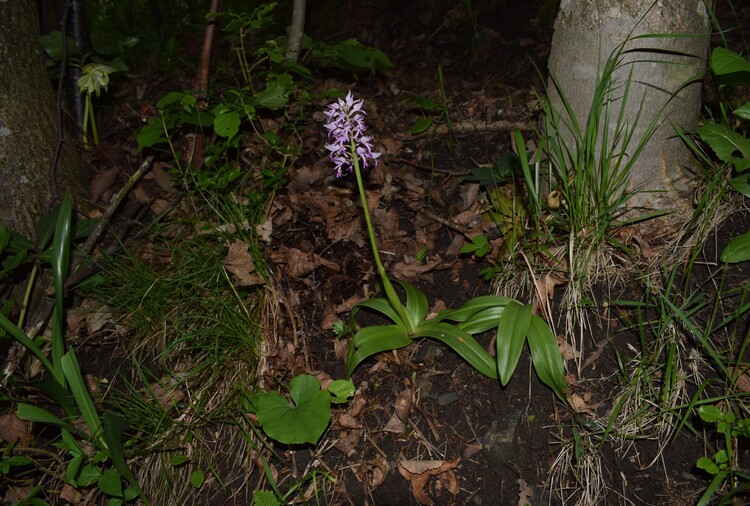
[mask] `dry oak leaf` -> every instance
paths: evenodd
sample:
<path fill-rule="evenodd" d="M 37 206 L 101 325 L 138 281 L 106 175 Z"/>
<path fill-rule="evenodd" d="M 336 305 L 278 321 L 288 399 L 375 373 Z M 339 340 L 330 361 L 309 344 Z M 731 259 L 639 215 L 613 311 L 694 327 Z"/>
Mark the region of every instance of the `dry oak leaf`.
<path fill-rule="evenodd" d="M 432 476 L 436 476 L 456 468 L 460 462 L 461 458 L 457 458 L 451 461 L 437 460 L 404 460 L 400 462 L 398 468 L 400 473 L 406 480 L 410 481 L 413 495 L 416 500 L 421 504 L 431 506 L 435 505 L 434 501 L 426 495 L 424 488 L 428 480 Z"/>
<path fill-rule="evenodd" d="M 221 263 L 234 277 L 236 286 L 250 286 L 263 284 L 263 279 L 261 275 L 257 273 L 252 257 L 248 250 L 248 245 L 238 239 L 229 245 L 228 252 L 226 256 Z"/>
<path fill-rule="evenodd" d="M 323 266 L 337 272 L 341 269 L 338 264 L 332 261 L 326 259 L 314 253 L 306 253 L 296 248 L 290 248 L 284 247 L 270 254 L 270 257 L 273 262 L 279 264 L 285 264 L 284 270 L 290 277 L 297 278 L 303 277 L 310 273 L 318 267 Z"/>

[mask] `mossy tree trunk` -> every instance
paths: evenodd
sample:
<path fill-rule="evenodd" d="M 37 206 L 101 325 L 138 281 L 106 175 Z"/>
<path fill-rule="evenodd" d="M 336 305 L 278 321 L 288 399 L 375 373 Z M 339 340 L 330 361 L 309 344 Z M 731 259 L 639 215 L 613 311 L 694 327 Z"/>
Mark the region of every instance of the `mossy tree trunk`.
<path fill-rule="evenodd" d="M 640 188 L 646 191 L 637 193 L 628 203 L 629 207 L 644 209 L 675 209 L 674 219 L 684 215 L 689 209 L 690 186 L 685 168 L 692 158 L 683 142 L 675 136 L 673 125 L 686 131 L 697 127 L 701 102 L 701 79 L 705 71 L 709 47 L 710 18 L 704 0 L 657 1 L 649 0 L 562 0 L 555 23 L 549 65 L 550 76 L 556 79 L 575 112 L 579 125 L 585 127 L 599 70 L 616 48 L 630 37 L 647 34 L 676 34 L 671 36 L 630 40 L 626 44 L 621 66 L 614 74 L 610 128 L 612 133 L 624 86 L 632 72 L 631 90 L 627 105 L 627 122 L 636 128 L 629 150 L 634 149 L 654 117 L 660 114 L 656 131 L 637 161 L 630 175 L 629 190 Z M 552 107 L 562 111 L 560 99 L 552 94 Z M 635 121 L 641 107 L 640 117 Z"/>
<path fill-rule="evenodd" d="M 0 59 L 2 66 L 0 73 L 0 219 L 7 227 L 33 238 L 35 224 L 54 202 L 55 198 L 69 188 L 76 194 L 82 189 L 85 177 L 80 160 L 70 142 L 64 142 L 56 159 L 58 147 L 58 127 L 56 102 L 46 67 L 44 54 L 39 41 L 39 29 L 37 3 L 28 1 L 0 1 Z"/>

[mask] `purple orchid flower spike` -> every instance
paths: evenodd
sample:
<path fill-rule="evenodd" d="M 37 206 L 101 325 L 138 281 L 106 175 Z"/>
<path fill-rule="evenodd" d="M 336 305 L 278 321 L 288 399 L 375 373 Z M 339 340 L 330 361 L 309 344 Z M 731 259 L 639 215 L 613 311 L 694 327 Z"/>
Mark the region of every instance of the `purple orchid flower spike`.
<path fill-rule="evenodd" d="M 355 100 L 350 90 L 344 99 L 339 99 L 327 107 L 325 114 L 329 119 L 326 125 L 331 142 L 325 146 L 330 153 L 330 157 L 338 178 L 352 171 L 354 162 L 352 152 L 355 152 L 362 169 L 377 165 L 380 152 L 373 152 L 372 142 L 374 137 L 366 135 L 367 128 L 364 121 L 366 113 L 362 110 L 363 100 Z"/>

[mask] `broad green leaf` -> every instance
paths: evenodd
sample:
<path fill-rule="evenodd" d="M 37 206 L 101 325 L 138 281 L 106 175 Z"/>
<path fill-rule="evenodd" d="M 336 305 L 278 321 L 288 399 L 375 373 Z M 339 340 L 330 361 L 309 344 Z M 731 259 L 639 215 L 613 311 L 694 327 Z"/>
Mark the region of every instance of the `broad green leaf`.
<path fill-rule="evenodd" d="M 158 117 L 151 117 L 148 121 L 140 130 L 137 135 L 136 139 L 139 151 L 153 146 L 160 143 L 164 143 L 169 140 L 166 135 L 165 126 L 162 118 Z"/>
<path fill-rule="evenodd" d="M 258 396 L 256 417 L 264 431 L 268 436 L 285 444 L 315 444 L 326 429 L 331 418 L 330 405 L 330 394 L 326 391 L 321 390 L 319 381 L 315 377 L 308 375 L 300 375 L 293 378 L 290 383 L 289 390 L 294 405 L 290 405 L 288 400 L 275 392 L 267 392 Z"/>
<path fill-rule="evenodd" d="M 77 482 L 76 477 L 81 469 L 81 464 L 82 466 L 84 456 L 82 451 L 79 453 L 75 454 L 68 464 L 66 470 L 64 477 L 64 481 L 74 486 L 77 486 Z M 69 433 L 68 431 L 68 436 L 71 437 Z M 92 483 L 96 481 L 94 480 Z"/>
<path fill-rule="evenodd" d="M 721 410 L 714 406 L 710 405 L 703 405 L 698 408 L 698 414 L 702 420 L 708 423 L 716 423 L 724 419 L 724 415 Z"/>
<path fill-rule="evenodd" d="M 106 470 L 99 479 L 97 484 L 100 490 L 109 496 L 118 497 L 122 497 L 123 493 L 121 479 L 117 471 L 113 469 Z"/>
<path fill-rule="evenodd" d="M 433 117 L 422 117 L 417 119 L 416 119 L 411 128 L 411 135 L 417 135 L 427 130 L 433 123 Z"/>
<path fill-rule="evenodd" d="M 536 372 L 541 381 L 555 392 L 562 402 L 566 402 L 566 396 L 567 386 L 565 382 L 565 365 L 554 335 L 549 326 L 539 315 L 532 315 L 528 330 L 527 338 L 532 357 L 532 361 Z"/>
<path fill-rule="evenodd" d="M 281 504 L 272 491 L 266 490 L 259 490 L 253 493 L 253 506 L 279 506 Z"/>
<path fill-rule="evenodd" d="M 701 139 L 709 145 L 722 162 L 731 162 L 735 152 L 740 152 L 742 156 L 745 160 L 750 160 L 750 141 L 741 134 L 726 126 L 713 123 L 708 123 L 698 128 L 697 132 Z"/>
<path fill-rule="evenodd" d="M 398 325 L 405 328 L 405 324 L 387 299 L 378 297 L 369 299 L 360 303 L 355 306 L 357 308 L 364 307 L 381 313 Z"/>
<path fill-rule="evenodd" d="M 413 341 L 408 337 L 404 328 L 397 325 L 387 325 L 383 326 L 371 326 L 361 328 L 352 338 L 349 344 L 349 349 L 346 366 L 347 372 L 347 377 L 350 377 L 356 367 L 365 359 L 380 352 L 389 351 L 402 348 L 410 344 Z"/>
<path fill-rule="evenodd" d="M 131 489 L 135 491 L 145 505 L 149 506 L 150 502 L 140 487 L 138 482 L 129 467 L 125 458 L 122 447 L 122 437 L 127 425 L 124 419 L 120 416 L 107 411 L 104 415 L 103 428 L 103 438 L 108 448 L 109 456 L 114 466 L 120 477 L 125 479 L 131 486 Z"/>
<path fill-rule="evenodd" d="M 76 485 L 80 487 L 87 487 L 94 484 L 101 478 L 102 474 L 99 469 L 95 465 L 91 464 L 86 464 L 81 468 L 79 473 L 76 474 L 75 481 Z"/>
<path fill-rule="evenodd" d="M 734 110 L 733 113 L 736 116 L 746 120 L 750 119 L 750 102 L 746 102 L 746 103 L 739 107 Z"/>
<path fill-rule="evenodd" d="M 736 263 L 750 260 L 750 231 L 749 231 L 731 240 L 721 253 L 721 261 L 728 263 Z"/>
<path fill-rule="evenodd" d="M 517 302 L 513 301 L 507 304 L 499 321 L 496 341 L 497 353 L 496 358 L 499 378 L 503 386 L 507 385 L 517 365 L 526 337 L 530 323 L 531 311 L 531 305 L 522 305 Z"/>
<path fill-rule="evenodd" d="M 710 62 L 711 68 L 716 76 L 722 76 L 737 73 L 750 73 L 750 61 L 735 52 L 722 47 L 716 47 L 712 52 Z"/>
<path fill-rule="evenodd" d="M 46 410 L 33 405 L 23 403 L 19 403 L 17 411 L 17 416 L 22 419 L 40 423 L 50 424 L 67 430 L 77 434 L 83 438 L 88 438 L 89 435 Z"/>
<path fill-rule="evenodd" d="M 466 320 L 458 324 L 457 326 L 472 335 L 487 331 L 497 327 L 505 306 L 496 306 L 487 308 L 476 313 Z"/>
<path fill-rule="evenodd" d="M 404 290 L 406 297 L 406 303 L 405 307 L 408 315 L 412 318 L 412 323 L 415 327 L 424 320 L 428 312 L 429 308 L 428 302 L 426 296 L 412 284 L 403 281 L 395 280 Z"/>
<path fill-rule="evenodd" d="M 418 326 L 413 337 L 416 338 L 425 337 L 437 340 L 443 343 L 455 351 L 480 373 L 493 379 L 497 379 L 497 371 L 495 362 L 491 355 L 466 331 L 448 323 L 427 321 Z"/>
<path fill-rule="evenodd" d="M 108 449 L 101 434 L 102 424 L 84 381 L 75 355 L 71 348 L 61 359 L 61 365 L 70 389 L 75 399 L 79 410 L 92 435 L 96 438 L 103 448 L 101 449 Z"/>
<path fill-rule="evenodd" d="M 750 174 L 744 173 L 732 178 L 729 182 L 730 186 L 736 191 L 750 198 Z"/>
<path fill-rule="evenodd" d="M 514 299 L 498 296 L 488 295 L 476 297 L 468 301 L 459 308 L 453 309 L 447 309 L 441 310 L 433 321 L 438 322 L 448 320 L 456 322 L 465 322 L 474 315 L 486 309 L 496 307 L 504 307 Z"/>
<path fill-rule="evenodd" d="M 696 463 L 696 467 L 704 470 L 710 474 L 714 475 L 718 473 L 719 469 L 717 465 L 710 458 L 706 457 L 700 457 Z"/>
<path fill-rule="evenodd" d="M 238 112 L 230 110 L 226 105 L 222 104 L 214 108 L 214 130 L 217 135 L 227 138 L 232 138 L 238 133 L 241 120 Z"/>
<path fill-rule="evenodd" d="M 356 389 L 352 381 L 347 379 L 345 380 L 340 379 L 332 381 L 329 385 L 327 389 L 331 396 L 331 402 L 337 404 L 347 402 L 349 398 L 354 396 Z"/>
<path fill-rule="evenodd" d="M 68 271 L 70 255 L 72 211 L 70 192 L 66 192 L 57 218 L 53 242 L 53 250 L 52 273 L 55 292 L 55 304 L 52 317 L 51 361 L 56 373 L 56 377 L 61 381 L 62 385 L 66 387 L 62 366 L 62 357 L 65 352 L 63 322 L 65 314 L 64 293 L 64 283 Z"/>
<path fill-rule="evenodd" d="M 387 68 L 392 67 L 392 63 L 384 53 L 374 48 L 363 45 L 354 39 L 349 39 L 336 45 L 333 49 L 338 60 L 339 65 L 346 70 L 351 70 L 355 72 L 363 70 L 369 70 L 374 73 L 378 67 Z"/>
<path fill-rule="evenodd" d="M 272 110 L 276 110 L 285 106 L 288 102 L 291 84 L 287 80 L 278 78 L 268 81 L 265 89 L 253 96 L 253 104 L 257 106 Z"/>

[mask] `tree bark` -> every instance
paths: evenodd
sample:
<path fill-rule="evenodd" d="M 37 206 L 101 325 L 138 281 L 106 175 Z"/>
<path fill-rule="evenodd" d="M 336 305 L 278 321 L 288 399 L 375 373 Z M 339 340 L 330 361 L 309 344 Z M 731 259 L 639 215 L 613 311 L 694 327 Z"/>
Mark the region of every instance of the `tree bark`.
<path fill-rule="evenodd" d="M 285 57 L 286 59 L 294 62 L 298 61 L 300 47 L 304 31 L 306 10 L 306 0 L 294 0 L 293 5 L 292 19 L 289 37 L 289 42 Z"/>
<path fill-rule="evenodd" d="M 70 142 L 64 142 L 63 131 L 58 123 L 54 96 L 39 38 L 39 27 L 36 2 L 20 1 L 0 2 L 0 61 L 4 62 L 0 76 L 0 220 L 9 228 L 33 238 L 36 223 L 52 204 L 57 195 L 69 188 L 76 194 L 82 190 L 85 177 L 80 160 Z"/>
<path fill-rule="evenodd" d="M 628 190 L 642 189 L 627 202 L 630 208 L 665 210 L 673 208 L 677 219 L 689 209 L 687 175 L 684 168 L 690 161 L 690 153 L 681 140 L 675 136 L 674 126 L 684 130 L 691 130 L 697 127 L 701 102 L 701 79 L 705 71 L 709 48 L 710 20 L 704 0 L 655 1 L 651 0 L 562 0 L 555 23 L 549 65 L 550 76 L 556 79 L 572 107 L 581 128 L 585 128 L 599 69 L 620 44 L 626 43 L 621 66 L 615 73 L 612 84 L 617 90 L 611 98 L 618 100 L 632 70 L 632 80 L 626 115 L 628 123 L 636 129 L 627 156 L 641 140 L 651 121 L 660 114 L 657 128 L 631 172 Z M 688 37 L 631 38 L 643 34 L 692 35 Z M 620 103 L 615 100 L 609 127 L 612 133 Z M 552 108 L 562 112 L 560 97 L 551 92 Z M 640 118 L 635 119 L 641 107 Z"/>

